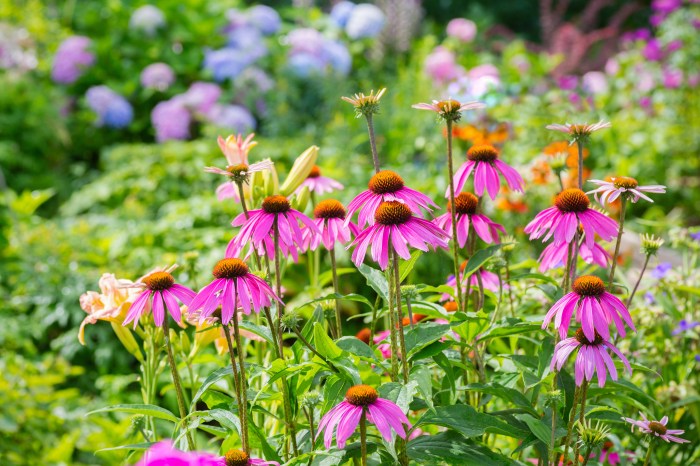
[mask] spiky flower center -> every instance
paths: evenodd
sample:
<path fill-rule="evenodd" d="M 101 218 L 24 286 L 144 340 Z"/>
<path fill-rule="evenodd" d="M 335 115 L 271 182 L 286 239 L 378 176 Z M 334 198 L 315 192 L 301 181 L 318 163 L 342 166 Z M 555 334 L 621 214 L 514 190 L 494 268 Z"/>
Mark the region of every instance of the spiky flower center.
<path fill-rule="evenodd" d="M 368 184 L 368 187 L 373 193 L 378 194 L 394 193 L 404 187 L 404 180 L 396 173 L 389 170 L 384 170 L 375 174 L 370 180 Z"/>
<path fill-rule="evenodd" d="M 580 328 L 576 330 L 574 338 L 583 345 L 591 345 L 598 346 L 603 342 L 603 338 L 595 331 L 595 336 L 593 341 L 589 340 L 584 333 L 583 329 Z"/>
<path fill-rule="evenodd" d="M 457 214 L 468 215 L 472 215 L 476 214 L 479 200 L 474 194 L 466 192 L 461 192 L 455 198 L 455 211 Z M 448 211 L 451 211 L 451 202 L 448 202 Z"/>
<path fill-rule="evenodd" d="M 308 176 L 308 178 L 318 178 L 320 175 L 321 177 L 321 172 L 320 168 L 316 165 L 314 165 L 311 170 Z"/>
<path fill-rule="evenodd" d="M 577 294 L 583 296 L 601 296 L 606 290 L 603 280 L 595 276 L 581 276 L 575 280 L 572 286 L 572 290 Z"/>
<path fill-rule="evenodd" d="M 357 385 L 350 388 L 346 393 L 346 400 L 352 405 L 365 407 L 375 402 L 379 396 L 378 392 L 372 387 L 367 385 Z"/>
<path fill-rule="evenodd" d="M 281 195 L 274 195 L 265 198 L 262 203 L 262 207 L 265 212 L 277 214 L 287 212 L 292 208 L 287 198 Z"/>
<path fill-rule="evenodd" d="M 577 213 L 586 211 L 590 205 L 590 201 L 586 195 L 582 190 L 575 188 L 570 188 L 564 190 L 556 196 L 554 203 L 559 210 L 566 213 L 572 212 Z"/>
<path fill-rule="evenodd" d="M 459 110 L 461 108 L 461 104 L 459 101 L 452 99 L 448 99 L 439 102 L 436 104 L 439 110 L 444 113 L 448 113 Z"/>
<path fill-rule="evenodd" d="M 445 310 L 449 313 L 456 312 L 458 308 L 456 301 L 449 301 L 445 303 L 444 302 L 443 306 Z"/>
<path fill-rule="evenodd" d="M 161 291 L 169 288 L 175 283 L 175 279 L 170 273 L 166 272 L 155 272 L 143 278 L 142 281 L 150 290 L 157 291 Z"/>
<path fill-rule="evenodd" d="M 375 212 L 375 221 L 380 224 L 385 225 L 396 225 L 406 223 L 412 216 L 410 208 L 401 202 L 395 201 L 390 201 L 386 202 L 382 202 Z"/>
<path fill-rule="evenodd" d="M 468 160 L 472 161 L 481 162 L 492 162 L 498 158 L 498 152 L 494 146 L 487 144 L 481 145 L 475 145 L 471 147 L 467 152 L 467 156 Z"/>
<path fill-rule="evenodd" d="M 237 164 L 239 165 L 234 165 L 228 166 L 226 170 L 234 176 L 238 176 L 245 175 L 247 172 L 249 167 L 245 164 Z"/>
<path fill-rule="evenodd" d="M 570 133 L 573 137 L 578 138 L 588 137 L 591 133 L 591 126 L 586 124 L 573 124 L 569 126 Z"/>
<path fill-rule="evenodd" d="M 638 182 L 636 179 L 629 177 L 618 177 L 613 180 L 613 184 L 616 188 L 631 189 L 638 187 Z"/>
<path fill-rule="evenodd" d="M 661 422 L 654 421 L 650 421 L 652 422 L 649 422 L 648 428 L 653 432 L 659 435 L 665 435 L 667 431 L 667 427 L 660 423 Z"/>
<path fill-rule="evenodd" d="M 314 212 L 314 217 L 318 219 L 328 219 L 335 218 L 344 219 L 346 215 L 346 211 L 343 205 L 338 201 L 334 199 L 328 199 L 322 201 L 315 207 Z"/>
<path fill-rule="evenodd" d="M 249 273 L 249 269 L 245 262 L 236 258 L 229 258 L 218 261 L 213 270 L 213 275 L 219 279 L 225 278 L 226 279 L 231 279 L 243 276 Z"/>
<path fill-rule="evenodd" d="M 225 456 L 225 460 L 226 466 L 247 466 L 249 463 L 249 455 L 245 451 L 236 449 L 231 449 L 226 452 Z"/>

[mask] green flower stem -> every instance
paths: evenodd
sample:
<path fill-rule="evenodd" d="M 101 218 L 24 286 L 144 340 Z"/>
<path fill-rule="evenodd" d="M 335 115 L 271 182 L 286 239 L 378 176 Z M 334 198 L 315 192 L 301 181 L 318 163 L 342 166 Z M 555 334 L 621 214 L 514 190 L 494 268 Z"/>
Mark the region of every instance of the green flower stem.
<path fill-rule="evenodd" d="M 229 325 L 223 325 L 223 328 L 227 343 L 228 350 L 231 361 L 234 384 L 234 388 L 238 407 L 238 412 L 241 425 L 241 436 L 240 436 L 243 449 L 247 452 L 247 431 L 243 427 L 245 424 L 243 410 L 244 412 L 244 406 L 241 392 L 242 378 L 240 377 L 233 348 L 234 348 L 233 342 L 231 336 L 231 331 Z"/>
<path fill-rule="evenodd" d="M 466 307 L 462 308 L 463 300 L 459 277 L 459 270 L 460 266 L 459 261 L 457 233 L 457 228 L 456 215 L 454 177 L 452 150 L 452 120 L 446 119 L 447 137 L 447 149 L 449 185 L 450 203 L 450 212 L 452 227 L 452 249 L 454 265 L 454 270 L 457 287 L 457 292 L 456 299 L 458 311 L 466 311 Z"/>
<path fill-rule="evenodd" d="M 360 421 L 360 431 L 361 453 L 361 462 L 362 466 L 367 466 L 367 456 L 366 433 L 366 414 L 364 408 L 363 409 Z"/>
<path fill-rule="evenodd" d="M 513 288 L 510 284 L 510 253 L 506 252 L 504 255 L 505 263 L 505 273 L 506 283 L 509 285 L 507 289 L 509 298 L 510 312 L 511 317 L 515 317 L 514 305 L 514 301 L 512 288 Z"/>
<path fill-rule="evenodd" d="M 616 267 L 623 234 L 623 230 L 625 218 L 627 198 L 624 195 L 620 197 L 621 204 L 620 211 L 620 215 L 619 228 L 616 242 L 615 251 L 612 260 L 611 268 L 608 283 L 608 289 L 612 286 L 615 274 Z"/>
<path fill-rule="evenodd" d="M 371 113 L 366 113 L 365 115 L 368 129 L 370 145 L 372 154 L 375 173 L 378 173 L 380 170 L 380 165 L 377 151 L 376 146 L 376 139 L 374 129 L 373 121 L 373 117 Z"/>
<path fill-rule="evenodd" d="M 650 259 L 651 255 L 647 254 L 641 271 L 639 276 L 627 301 L 626 306 L 628 309 L 637 291 L 641 281 L 644 275 Z"/>
<path fill-rule="evenodd" d="M 398 258 L 398 254 L 393 251 L 393 270 L 395 282 L 395 291 L 396 307 L 401 358 L 404 384 L 408 384 L 408 377 L 409 373 L 405 340 L 403 320 L 402 302 L 400 284 L 400 271 Z"/>
<path fill-rule="evenodd" d="M 233 323 L 235 340 L 238 353 L 240 373 L 239 372 L 240 381 L 239 388 L 241 395 L 241 405 L 239 405 L 239 416 L 241 420 L 241 428 L 243 435 L 243 449 L 249 454 L 248 421 L 247 383 L 244 355 L 244 347 L 241 342 L 240 332 L 238 318 L 238 310 L 234 304 L 234 310 Z M 235 292 L 235 296 L 238 296 L 237 286 Z"/>
<path fill-rule="evenodd" d="M 379 307 L 381 300 L 381 296 L 378 294 L 375 300 L 372 310 L 372 318 L 370 326 L 370 333 L 369 344 L 370 346 L 374 344 L 374 337 L 376 333 L 377 311 Z"/>
<path fill-rule="evenodd" d="M 189 450 L 192 451 L 196 449 L 196 447 L 191 433 L 188 429 L 187 416 L 182 389 L 182 385 L 175 361 L 175 360 L 169 335 L 169 317 L 167 311 L 166 312 L 163 327 L 164 339 L 167 352 L 168 360 L 171 369 L 171 373 L 175 389 L 178 406 L 181 420 L 182 421 L 187 432 L 186 434 Z M 163 303 L 164 309 L 168 310 L 164 301 Z"/>
<path fill-rule="evenodd" d="M 644 464 L 644 466 L 646 466 L 650 465 L 651 456 L 653 447 L 653 437 L 650 441 L 645 457 Z"/>
<path fill-rule="evenodd" d="M 395 283 L 392 274 L 393 263 L 392 258 L 393 253 L 391 249 L 389 251 L 389 258 L 390 262 L 389 267 L 387 270 L 388 275 L 387 278 L 389 290 L 388 308 L 390 333 L 391 361 L 391 377 L 393 382 L 398 381 L 398 362 L 397 358 L 399 353 L 397 339 L 397 328 L 396 315 L 394 310 L 395 298 L 395 289 L 394 291 Z"/>
<path fill-rule="evenodd" d="M 564 442 L 564 451 L 563 460 L 565 465 L 567 460 L 570 441 L 573 427 L 575 420 L 576 407 L 580 397 L 581 393 L 581 389 L 577 386 L 574 393 L 574 398 L 569 415 L 569 419 L 567 427 L 567 433 Z"/>
<path fill-rule="evenodd" d="M 340 294 L 337 271 L 336 257 L 335 256 L 334 247 L 329 250 L 330 261 L 331 261 L 332 278 L 334 290 L 335 294 Z M 340 309 L 340 300 L 335 298 L 335 317 L 336 323 L 335 338 L 342 338 L 342 323 Z"/>
<path fill-rule="evenodd" d="M 293 331 L 302 344 L 308 348 L 312 353 L 320 359 L 334 372 L 339 373 L 339 370 L 325 357 L 319 353 L 316 349 L 303 335 L 297 328 L 294 328 Z"/>
<path fill-rule="evenodd" d="M 585 377 L 582 386 L 582 390 L 580 404 L 580 408 L 579 423 L 583 424 L 585 417 L 585 409 L 587 393 L 588 386 L 589 384 Z M 579 447 L 580 443 L 576 441 L 574 452 L 574 465 L 578 464 L 579 451 Z"/>
<path fill-rule="evenodd" d="M 578 154 L 578 185 L 579 189 L 583 190 L 583 145 L 580 139 L 576 139 Z"/>

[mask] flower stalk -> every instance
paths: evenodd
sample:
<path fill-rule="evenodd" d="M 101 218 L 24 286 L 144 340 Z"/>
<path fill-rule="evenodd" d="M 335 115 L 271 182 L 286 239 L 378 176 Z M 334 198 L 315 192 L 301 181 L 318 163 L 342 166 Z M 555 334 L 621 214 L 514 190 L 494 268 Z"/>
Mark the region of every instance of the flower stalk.
<path fill-rule="evenodd" d="M 393 258 L 393 271 L 395 283 L 395 288 L 396 309 L 398 326 L 400 349 L 400 354 L 402 363 L 402 367 L 404 384 L 408 384 L 408 376 L 409 372 L 408 367 L 405 339 L 403 321 L 403 317 L 400 278 L 400 270 L 399 265 L 398 256 L 395 252 L 392 254 Z"/>
<path fill-rule="evenodd" d="M 174 386 L 181 420 L 184 424 L 188 446 L 191 451 L 194 451 L 196 447 L 191 433 L 188 429 L 187 414 L 185 407 L 184 398 L 181 381 L 177 368 L 171 343 L 169 333 L 169 316 L 166 314 L 163 324 L 164 339 L 170 368 Z M 167 308 L 165 302 L 163 302 L 164 308 Z"/>
<path fill-rule="evenodd" d="M 363 410 L 360 421 L 360 431 L 361 453 L 361 462 L 362 466 L 367 466 L 367 456 L 366 433 L 366 414 L 365 410 Z"/>
<path fill-rule="evenodd" d="M 447 134 L 447 148 L 448 168 L 450 203 L 450 212 L 452 227 L 452 249 L 454 265 L 454 272 L 458 283 L 456 299 L 457 305 L 457 309 L 466 311 L 462 306 L 463 300 L 461 287 L 459 284 L 459 258 L 458 249 L 457 230 L 456 211 L 454 177 L 452 150 L 452 131 L 453 121 L 450 119 L 445 119 Z"/>
<path fill-rule="evenodd" d="M 224 334 L 226 338 L 228 350 L 231 361 L 235 392 L 238 406 L 238 412 L 241 425 L 241 443 L 244 451 L 248 452 L 247 439 L 247 429 L 242 428 L 245 424 L 243 418 L 244 418 L 243 409 L 244 411 L 241 390 L 242 381 L 237 366 L 236 357 L 233 348 L 233 343 L 230 329 L 228 325 L 223 325 Z"/>
<path fill-rule="evenodd" d="M 337 271 L 337 267 L 335 253 L 334 248 L 329 249 L 330 262 L 331 260 L 332 280 L 335 294 L 340 294 Z M 335 330 L 335 337 L 340 338 L 343 336 L 342 331 L 342 324 L 340 308 L 340 300 L 335 298 L 335 319 L 336 323 Z"/>
<path fill-rule="evenodd" d="M 620 212 L 620 217 L 619 228 L 616 243 L 614 254 L 612 258 L 611 268 L 609 277 L 608 282 L 608 287 L 612 286 L 615 274 L 616 267 L 622 239 L 625 217 L 627 200 L 626 196 L 622 195 L 620 199 L 621 203 Z"/>

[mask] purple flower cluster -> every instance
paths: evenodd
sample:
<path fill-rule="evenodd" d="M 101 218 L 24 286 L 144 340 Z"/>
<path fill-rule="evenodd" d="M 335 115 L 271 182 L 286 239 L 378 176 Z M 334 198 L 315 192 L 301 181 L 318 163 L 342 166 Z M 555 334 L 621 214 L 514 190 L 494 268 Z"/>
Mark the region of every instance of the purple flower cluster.
<path fill-rule="evenodd" d="M 96 114 L 98 118 L 96 122 L 97 126 L 105 126 L 113 128 L 122 128 L 127 126 L 133 120 L 133 109 L 130 103 L 122 96 L 118 94 L 108 87 L 103 85 L 98 85 L 88 89 L 85 96 L 87 104 Z"/>
<path fill-rule="evenodd" d="M 170 66 L 164 63 L 153 63 L 145 68 L 141 73 L 140 80 L 143 87 L 149 89 L 154 89 L 160 91 L 166 91 L 175 80 L 175 76 L 174 72 Z"/>
<path fill-rule="evenodd" d="M 472 21 L 464 18 L 454 18 L 448 24 L 446 30 L 448 36 L 453 37 L 465 43 L 473 41 L 476 36 L 477 30 L 476 24 Z"/>
<path fill-rule="evenodd" d="M 138 8 L 133 12 L 129 22 L 129 27 L 133 30 L 141 32 L 149 36 L 153 36 L 157 30 L 164 26 L 166 23 L 165 17 L 162 11 L 153 5 L 145 5 Z"/>
<path fill-rule="evenodd" d="M 654 12 L 650 18 L 650 22 L 652 26 L 657 27 L 672 13 L 678 9 L 682 7 L 682 0 L 654 0 L 652 3 L 652 9 Z"/>
<path fill-rule="evenodd" d="M 342 1 L 334 5 L 330 13 L 330 18 L 333 23 L 340 28 L 344 29 L 347 36 L 354 40 L 366 38 L 374 38 L 378 36 L 384 28 L 386 21 L 386 16 L 382 10 L 373 4 L 366 3 L 358 4 L 348 1 Z"/>
<path fill-rule="evenodd" d="M 346 46 L 341 42 L 329 39 L 316 29 L 308 28 L 300 28 L 290 32 L 287 37 L 287 42 L 290 47 L 287 65 L 291 73 L 298 77 L 305 78 L 314 75 L 326 75 L 330 70 L 340 75 L 348 75 L 352 65 L 352 58 Z"/>
<path fill-rule="evenodd" d="M 91 66 L 95 60 L 95 56 L 89 49 L 91 45 L 91 40 L 83 36 L 71 36 L 62 42 L 55 54 L 51 72 L 51 76 L 54 82 L 65 84 L 70 84 L 74 82 L 81 76 L 85 69 Z"/>

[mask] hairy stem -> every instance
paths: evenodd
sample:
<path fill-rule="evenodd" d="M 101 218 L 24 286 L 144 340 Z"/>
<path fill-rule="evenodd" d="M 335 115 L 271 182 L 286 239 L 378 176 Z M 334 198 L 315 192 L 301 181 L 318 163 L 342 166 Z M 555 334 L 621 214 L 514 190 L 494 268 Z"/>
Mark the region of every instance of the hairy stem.
<path fill-rule="evenodd" d="M 244 450 L 247 451 L 247 441 L 246 436 L 247 430 L 243 429 L 244 422 L 243 417 L 243 403 L 241 393 L 241 378 L 238 371 L 235 354 L 233 349 L 234 347 L 231 335 L 231 331 L 229 325 L 223 325 L 223 328 L 227 343 L 229 355 L 231 360 L 234 385 L 238 407 L 239 418 L 241 425 L 241 443 Z"/>
<path fill-rule="evenodd" d="M 373 121 L 373 117 L 371 113 L 366 113 L 366 118 L 369 136 L 370 145 L 372 154 L 375 173 L 378 173 L 380 170 L 380 165 L 377 151 L 376 146 L 376 139 L 374 129 Z"/>
<path fill-rule="evenodd" d="M 644 462 L 644 466 L 646 466 L 650 465 L 651 456 L 653 447 L 653 437 L 650 441 L 649 446 L 646 453 Z"/>
<path fill-rule="evenodd" d="M 390 249 L 389 254 L 390 262 L 388 270 L 388 275 L 387 279 L 389 287 L 389 297 L 388 302 L 390 334 L 391 358 L 391 372 L 392 381 L 395 382 L 398 380 L 398 360 L 397 360 L 399 352 L 397 340 L 397 327 L 396 316 L 394 308 L 395 300 L 395 283 L 392 271 L 393 266 L 392 255 L 393 253 Z"/>
<path fill-rule="evenodd" d="M 452 127 L 453 123 L 450 119 L 446 121 L 447 135 L 447 149 L 449 186 L 450 202 L 450 212 L 452 228 L 452 249 L 454 265 L 454 272 L 456 281 L 458 285 L 456 299 L 458 311 L 467 311 L 462 306 L 463 300 L 461 286 L 459 286 L 459 258 L 458 249 L 455 197 L 452 148 Z"/>
<path fill-rule="evenodd" d="M 164 339 L 167 352 L 168 360 L 171 369 L 171 373 L 176 393 L 177 402 L 181 419 L 183 422 L 183 427 L 187 432 L 186 436 L 189 448 L 192 452 L 196 447 L 191 433 L 188 429 L 188 424 L 186 420 L 187 412 L 185 408 L 184 398 L 182 388 L 181 380 L 176 365 L 169 334 L 169 317 L 167 311 L 167 307 L 163 301 L 164 310 L 165 309 L 166 313 L 163 325 Z"/>
<path fill-rule="evenodd" d="M 233 319 L 234 335 L 238 354 L 240 371 L 239 375 L 240 379 L 239 389 L 241 393 L 241 404 L 239 407 L 239 414 L 241 421 L 241 428 L 243 435 L 243 449 L 249 454 L 248 426 L 248 414 L 247 391 L 247 382 L 244 357 L 244 348 L 241 342 L 240 332 L 236 307 L 234 305 L 234 314 Z M 237 297 L 238 293 L 236 288 L 235 295 Z"/>
<path fill-rule="evenodd" d="M 639 276 L 629 297 L 626 303 L 626 306 L 628 309 L 637 291 L 641 281 L 644 275 L 650 259 L 650 255 L 646 255 L 646 257 L 641 271 Z"/>
<path fill-rule="evenodd" d="M 611 287 L 614 279 L 617 262 L 623 234 L 623 229 L 625 218 L 627 198 L 623 195 L 620 199 L 621 203 L 620 212 L 620 219 L 618 232 L 614 254 L 612 260 L 611 268 L 608 283 L 608 287 Z"/>
<path fill-rule="evenodd" d="M 400 275 L 398 256 L 395 251 L 393 254 L 393 268 L 395 283 L 395 291 L 397 316 L 401 358 L 403 374 L 404 384 L 408 384 L 408 376 L 409 372 L 407 358 L 403 321 L 402 300 L 401 298 Z"/>
<path fill-rule="evenodd" d="M 581 141 L 577 139 L 578 161 L 578 185 L 579 189 L 583 190 L 583 146 Z"/>
<path fill-rule="evenodd" d="M 360 432 L 361 452 L 361 456 L 362 466 L 367 466 L 367 456 L 366 433 L 366 414 L 363 407 L 363 410 L 360 421 Z"/>
<path fill-rule="evenodd" d="M 335 255 L 334 248 L 330 248 L 329 253 L 331 262 L 332 274 L 332 278 L 334 290 L 335 294 L 340 294 L 338 280 L 336 260 Z M 336 298 L 335 303 L 335 311 L 336 329 L 335 333 L 337 339 L 342 337 L 342 325 L 340 307 L 340 300 Z"/>
<path fill-rule="evenodd" d="M 574 394 L 574 398 L 569 415 L 569 419 L 567 427 L 567 433 L 564 442 L 564 453 L 563 458 L 564 464 L 566 464 L 568 455 L 569 446 L 571 438 L 572 431 L 575 420 L 576 407 L 580 397 L 581 391 L 580 387 L 576 387 Z"/>

